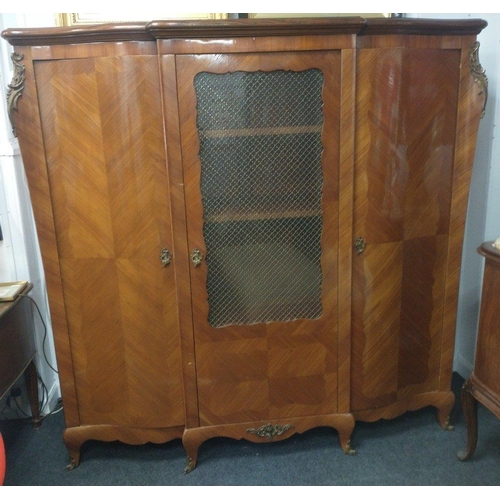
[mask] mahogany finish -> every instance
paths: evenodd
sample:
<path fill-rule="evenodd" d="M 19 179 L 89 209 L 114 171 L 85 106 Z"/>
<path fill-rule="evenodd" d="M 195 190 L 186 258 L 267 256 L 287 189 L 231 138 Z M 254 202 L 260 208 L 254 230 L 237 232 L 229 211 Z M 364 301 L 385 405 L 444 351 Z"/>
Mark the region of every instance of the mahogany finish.
<path fill-rule="evenodd" d="M 452 187 L 452 176 L 460 63 L 460 51 L 388 49 L 362 49 L 358 51 L 357 108 L 357 145 L 354 205 L 354 234 L 364 238 L 367 246 L 363 254 L 353 259 L 353 335 L 351 408 L 359 419 L 373 419 L 365 410 L 386 411 L 386 407 L 427 392 L 434 401 L 439 390 L 444 301 L 446 289 L 447 259 Z M 441 410 L 450 413 L 449 394 L 443 393 Z"/>
<path fill-rule="evenodd" d="M 485 262 L 479 326 L 476 344 L 475 360 L 473 370 L 462 389 L 461 397 L 467 428 L 467 449 L 459 454 L 460 460 L 467 460 L 472 456 L 476 448 L 478 434 L 477 401 L 483 405 L 500 419 L 500 362 L 499 358 L 500 348 L 500 251 L 494 247 L 492 241 L 484 242 L 477 250 L 485 258 Z"/>
<path fill-rule="evenodd" d="M 376 18 L 366 19 L 358 17 L 321 18 L 259 19 L 237 19 L 212 21 L 198 20 L 160 20 L 147 23 L 136 23 L 106 24 L 91 26 L 74 26 L 70 27 L 7 29 L 1 35 L 14 46 L 27 46 L 114 41 L 167 39 L 178 38 L 203 38 L 283 36 L 318 36 L 348 33 L 363 35 L 381 34 L 392 35 L 449 35 L 478 35 L 487 25 L 486 21 L 479 19 L 449 20 L 431 19 L 380 19 Z"/>
<path fill-rule="evenodd" d="M 431 405 L 438 407 L 440 424 L 445 428 L 454 401 L 451 382 L 459 270 L 469 184 L 478 124 L 486 96 L 485 79 L 475 58 L 474 37 L 486 25 L 483 20 L 447 21 L 368 21 L 358 17 L 329 19 L 186 21 L 55 29 L 8 30 L 3 33 L 22 57 L 24 87 L 13 112 L 31 193 L 48 286 L 67 428 L 64 437 L 74 467 L 80 462 L 80 445 L 87 439 L 118 440 L 133 444 L 182 438 L 188 457 L 188 471 L 196 465 L 199 445 L 215 435 L 255 441 L 279 440 L 321 425 L 337 429 L 343 452 L 353 454 L 350 443 L 355 420 L 373 421 Z M 208 323 L 207 263 L 194 268 L 190 256 L 195 247 L 205 254 L 196 96 L 193 83 L 198 73 L 301 71 L 319 68 L 324 75 L 322 144 L 323 198 L 321 318 L 214 327 Z M 159 256 L 165 247 L 173 255 L 164 268 Z"/>

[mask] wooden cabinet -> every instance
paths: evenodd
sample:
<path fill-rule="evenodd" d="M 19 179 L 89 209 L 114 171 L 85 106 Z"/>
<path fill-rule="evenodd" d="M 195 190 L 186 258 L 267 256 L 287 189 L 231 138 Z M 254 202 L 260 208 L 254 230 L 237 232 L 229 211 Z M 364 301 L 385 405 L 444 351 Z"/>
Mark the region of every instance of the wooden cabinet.
<path fill-rule="evenodd" d="M 476 344 L 475 362 L 472 373 L 463 386 L 461 396 L 463 409 L 467 426 L 467 442 L 466 451 L 459 453 L 460 460 L 467 460 L 472 456 L 476 448 L 478 435 L 477 402 L 479 402 L 500 419 L 500 366 L 499 359 L 500 337 L 500 306 L 499 302 L 500 292 L 500 250 L 493 245 L 493 240 L 483 243 L 477 250 L 485 259 L 483 286 L 478 334 Z"/>
<path fill-rule="evenodd" d="M 368 20 L 354 19 L 232 20 L 213 22 L 168 22 L 79 28 L 8 30 L 2 34 L 14 45 L 16 70 L 9 98 L 30 186 L 47 278 L 66 418 L 65 440 L 75 466 L 79 461 L 79 448 L 85 439 L 161 442 L 181 437 L 193 469 L 201 442 L 216 435 L 255 441 L 279 440 L 319 425 L 337 430 L 343 451 L 352 454 L 350 439 L 356 420 L 374 421 L 433 404 L 444 428 L 454 401 L 451 381 L 458 280 L 469 183 L 478 124 L 486 96 L 486 79 L 478 61 L 475 37 L 486 24 L 482 21 Z"/>

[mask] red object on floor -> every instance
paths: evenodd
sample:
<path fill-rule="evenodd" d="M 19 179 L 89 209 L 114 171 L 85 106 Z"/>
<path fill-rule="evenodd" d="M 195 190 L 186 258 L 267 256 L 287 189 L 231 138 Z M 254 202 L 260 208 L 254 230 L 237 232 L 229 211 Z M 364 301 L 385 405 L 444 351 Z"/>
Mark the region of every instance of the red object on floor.
<path fill-rule="evenodd" d="M 6 464 L 5 455 L 5 449 L 1 433 L 0 435 L 0 486 L 3 485 L 4 478 L 5 474 L 5 462 Z"/>

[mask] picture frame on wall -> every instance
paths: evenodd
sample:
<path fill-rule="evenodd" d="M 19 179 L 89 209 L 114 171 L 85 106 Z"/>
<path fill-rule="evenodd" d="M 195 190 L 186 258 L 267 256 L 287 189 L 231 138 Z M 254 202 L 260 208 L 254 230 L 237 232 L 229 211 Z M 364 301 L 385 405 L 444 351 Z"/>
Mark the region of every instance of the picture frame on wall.
<path fill-rule="evenodd" d="M 75 12 L 71 13 L 58 13 L 56 20 L 58 26 L 77 26 L 93 24 L 128 22 L 145 22 L 154 19 L 190 20 L 191 19 L 195 20 L 207 19 L 207 20 L 228 18 L 228 14 L 222 13 L 193 13 L 189 12 L 183 13 L 163 13 L 159 12 L 151 13 L 143 13 L 139 16 L 131 14 L 109 13 L 92 13 Z"/>

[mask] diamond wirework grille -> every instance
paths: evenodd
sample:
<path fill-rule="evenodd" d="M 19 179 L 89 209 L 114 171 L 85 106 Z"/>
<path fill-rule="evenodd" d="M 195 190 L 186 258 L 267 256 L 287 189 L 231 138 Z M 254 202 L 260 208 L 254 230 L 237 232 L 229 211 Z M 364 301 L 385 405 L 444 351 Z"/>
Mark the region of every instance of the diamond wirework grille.
<path fill-rule="evenodd" d="M 203 232 L 206 246 L 207 286 L 209 309 L 209 324 L 214 327 L 229 325 L 318 318 L 322 315 L 321 294 L 322 279 L 321 260 L 322 209 L 321 204 L 323 177 L 321 163 L 322 152 L 321 133 L 323 121 L 322 99 L 323 75 L 319 69 L 305 71 L 239 72 L 222 74 L 200 73 L 194 78 L 197 101 L 197 125 L 200 139 L 201 185 L 204 215 Z"/>

